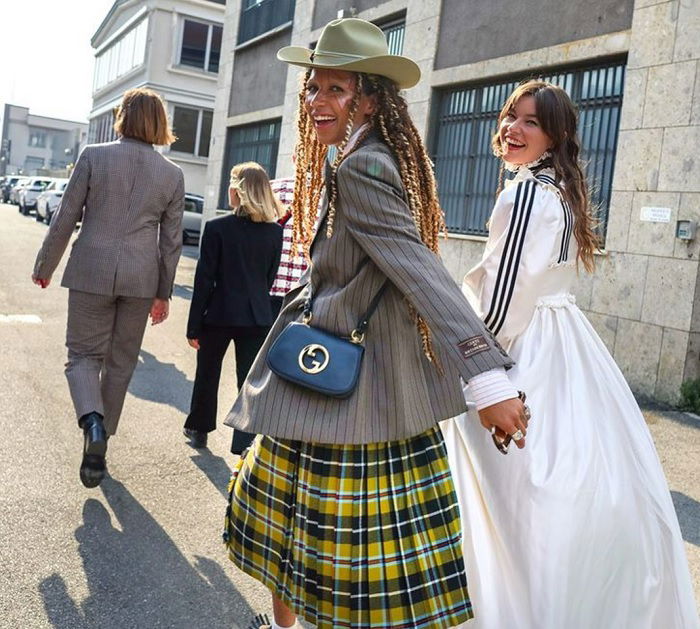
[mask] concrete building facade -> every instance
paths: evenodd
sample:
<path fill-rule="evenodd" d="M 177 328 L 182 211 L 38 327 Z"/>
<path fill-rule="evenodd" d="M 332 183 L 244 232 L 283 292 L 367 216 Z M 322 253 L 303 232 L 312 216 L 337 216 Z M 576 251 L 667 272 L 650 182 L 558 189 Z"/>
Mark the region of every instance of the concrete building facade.
<path fill-rule="evenodd" d="M 598 209 L 604 242 L 594 276 L 581 275 L 575 297 L 637 393 L 673 403 L 678 401 L 681 382 L 700 377 L 700 247 L 691 222 L 700 223 L 700 160 L 693 158 L 692 147 L 700 132 L 700 3 L 674 0 L 601 0 L 563 5 L 553 0 L 478 3 L 472 0 L 295 0 L 229 0 L 227 5 L 205 196 L 205 218 L 224 206 L 228 169 L 240 159 L 258 159 L 277 177 L 291 174 L 299 70 L 276 62 L 275 51 L 286 44 L 309 46 L 318 39 L 323 25 L 340 14 L 371 20 L 390 33 L 400 30 L 401 52 L 420 63 L 422 82 L 405 94 L 413 117 L 434 159 L 440 194 L 450 234 L 440 251 L 456 281 L 480 258 L 486 234 L 485 225 L 496 188 L 499 166 L 488 150 L 497 112 L 512 88 L 525 78 L 542 76 L 566 88 L 579 107 L 583 153 Z M 264 11 L 278 16 L 265 22 Z"/>
<path fill-rule="evenodd" d="M 178 141 L 169 148 L 162 148 L 163 152 L 183 169 L 187 192 L 202 194 L 204 189 L 215 95 L 218 75 L 225 0 L 116 0 L 91 40 L 96 59 L 93 87 L 93 101 L 88 138 L 90 143 L 114 140 L 113 113 L 126 90 L 138 87 L 152 88 L 164 98 Z"/>
<path fill-rule="evenodd" d="M 3 116 L 2 137 L 0 148 L 0 175 L 11 174 L 35 175 L 39 169 L 41 172 L 61 171 L 74 162 L 86 140 L 88 127 L 86 123 L 59 119 L 31 114 L 29 108 L 5 103 Z"/>

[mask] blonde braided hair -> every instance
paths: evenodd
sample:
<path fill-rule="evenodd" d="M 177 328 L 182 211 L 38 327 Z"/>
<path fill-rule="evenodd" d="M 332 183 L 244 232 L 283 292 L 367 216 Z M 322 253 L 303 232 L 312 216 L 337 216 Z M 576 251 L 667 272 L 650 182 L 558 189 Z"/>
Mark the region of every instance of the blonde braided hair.
<path fill-rule="evenodd" d="M 344 150 L 351 135 L 354 116 L 362 93 L 377 96 L 377 106 L 372 121 L 397 161 L 409 208 L 422 242 L 437 255 L 440 232 L 446 232 L 443 212 L 439 204 L 433 166 L 420 135 L 409 115 L 407 104 L 393 81 L 377 75 L 356 74 L 355 91 L 349 110 L 348 125 L 343 141 L 338 147 L 337 154 L 331 166 L 331 175 L 328 184 L 328 206 L 326 236 L 332 237 L 337 195 L 337 169 L 347 155 Z M 294 221 L 294 244 L 307 255 L 312 241 L 323 183 L 323 167 L 328 149 L 318 141 L 311 118 L 305 110 L 305 96 L 311 71 L 307 70 L 301 82 L 297 126 L 295 194 L 292 209 Z M 409 302 L 409 310 L 420 334 L 424 353 L 439 371 L 443 371 L 433 347 L 429 326 Z M 354 146 L 360 146 L 363 137 Z"/>

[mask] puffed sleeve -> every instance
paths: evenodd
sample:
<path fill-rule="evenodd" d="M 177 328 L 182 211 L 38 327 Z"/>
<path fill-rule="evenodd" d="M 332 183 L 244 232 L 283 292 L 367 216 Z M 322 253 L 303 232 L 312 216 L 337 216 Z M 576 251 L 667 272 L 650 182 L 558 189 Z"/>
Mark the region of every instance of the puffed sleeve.
<path fill-rule="evenodd" d="M 555 267 L 572 265 L 572 248 L 573 216 L 569 207 L 552 188 L 531 178 L 511 185 L 500 194 L 491 217 L 489 236 L 481 262 L 466 275 L 463 286 L 464 294 L 502 345 L 507 348 L 517 336 L 525 330 L 532 318 L 538 301 L 544 295 L 550 294 L 558 281 L 551 272 Z"/>

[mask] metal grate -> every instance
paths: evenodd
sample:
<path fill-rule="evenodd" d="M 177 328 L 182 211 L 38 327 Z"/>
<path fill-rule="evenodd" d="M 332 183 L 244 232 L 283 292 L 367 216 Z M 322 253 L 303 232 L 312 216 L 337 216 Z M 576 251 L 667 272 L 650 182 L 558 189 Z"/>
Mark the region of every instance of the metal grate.
<path fill-rule="evenodd" d="M 219 206 L 223 208 L 228 207 L 228 189 L 231 169 L 238 163 L 249 161 L 254 161 L 263 166 L 271 179 L 275 176 L 281 125 L 281 118 L 253 124 L 228 128 L 225 157 L 222 173 Z"/>
<path fill-rule="evenodd" d="M 241 4 L 241 12 L 238 39 L 239 44 L 254 38 L 292 20 L 294 16 L 295 0 L 244 0 Z"/>
<path fill-rule="evenodd" d="M 379 26 L 385 34 L 389 50 L 389 54 L 400 55 L 402 54 L 405 34 L 405 19 L 403 18 L 384 24 L 379 24 Z"/>
<path fill-rule="evenodd" d="M 486 226 L 493 205 L 498 184 L 499 160 L 492 155 L 490 138 L 495 134 L 498 114 L 505 100 L 520 82 L 533 75 L 527 75 L 502 82 L 443 90 L 439 95 L 437 120 L 433 154 L 440 197 L 449 231 L 453 233 L 483 235 L 488 233 Z M 560 69 L 536 75 L 565 89 L 579 109 L 579 133 L 582 144 L 581 158 L 591 187 L 591 201 L 599 211 L 600 235 L 604 239 L 607 222 L 625 72 L 625 61 L 617 61 L 576 69 Z"/>

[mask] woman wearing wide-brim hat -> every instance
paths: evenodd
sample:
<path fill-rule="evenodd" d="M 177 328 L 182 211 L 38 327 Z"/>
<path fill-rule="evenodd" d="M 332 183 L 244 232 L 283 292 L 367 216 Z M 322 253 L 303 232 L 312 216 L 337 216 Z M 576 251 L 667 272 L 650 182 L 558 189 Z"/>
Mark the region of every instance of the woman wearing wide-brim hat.
<path fill-rule="evenodd" d="M 527 431 L 524 408 L 503 370 L 513 363 L 485 329 L 436 255 L 438 234 L 443 223 L 430 162 L 398 89 L 415 86 L 421 73 L 412 60 L 389 53 L 382 31 L 364 20 L 344 19 L 327 24 L 314 51 L 288 46 L 277 53 L 280 60 L 306 68 L 299 99 L 294 212 L 295 240 L 309 251 L 312 265 L 296 289 L 292 289 L 225 423 L 260 435 L 239 464 L 232 483 L 225 535 L 232 561 L 272 591 L 276 627 L 294 626 L 297 614 L 321 628 L 358 627 L 453 627 L 472 617 L 462 557 L 459 511 L 438 422 L 466 409 L 459 376 L 473 386 L 483 426 L 510 434 Z M 345 398 L 333 397 L 290 382 L 275 364 L 275 343 L 290 323 L 301 321 L 304 311 L 311 312 L 310 328 L 360 340 L 357 329 L 364 329 L 364 357 L 355 389 Z M 322 352 L 317 352 L 306 368 L 324 369 Z M 330 145 L 338 147 L 332 165 L 326 162 Z M 367 328 L 358 323 L 370 312 Z M 321 217 L 313 234 L 320 201 Z"/>

